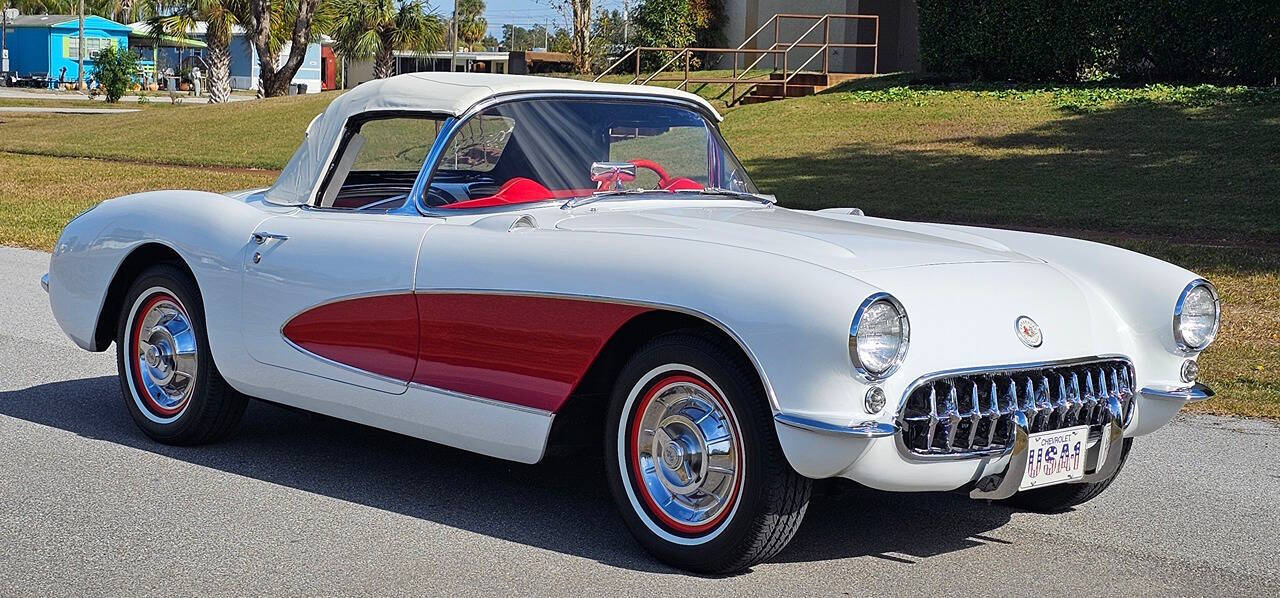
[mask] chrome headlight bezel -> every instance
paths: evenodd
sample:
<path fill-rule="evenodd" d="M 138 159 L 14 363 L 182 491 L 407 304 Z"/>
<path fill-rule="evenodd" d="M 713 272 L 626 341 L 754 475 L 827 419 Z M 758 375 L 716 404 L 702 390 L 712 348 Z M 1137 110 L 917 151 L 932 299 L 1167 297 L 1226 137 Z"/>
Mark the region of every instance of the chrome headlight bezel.
<path fill-rule="evenodd" d="M 1221 322 L 1221 303 L 1219 295 L 1213 284 L 1204 279 L 1196 279 L 1189 283 L 1181 292 L 1175 304 L 1172 321 L 1173 336 L 1178 349 L 1185 353 L 1196 353 L 1204 350 L 1214 341 L 1219 330 Z M 1214 323 L 1212 329 L 1200 345 L 1192 345 L 1183 337 L 1181 322 L 1186 301 L 1191 291 L 1201 287 L 1205 288 L 1210 294 L 1213 300 L 1214 310 Z"/>
<path fill-rule="evenodd" d="M 857 373 L 868 381 L 873 382 L 884 380 L 896 372 L 902 364 L 910 344 L 910 325 L 906 310 L 896 298 L 886 292 L 877 292 L 866 298 L 860 305 L 856 311 L 849 329 L 848 349 L 850 358 Z M 871 306 L 881 302 L 889 304 L 897 313 L 901 328 L 901 341 L 889 367 L 881 372 L 874 371 L 866 367 L 859 355 L 857 343 L 859 329 L 864 315 Z"/>

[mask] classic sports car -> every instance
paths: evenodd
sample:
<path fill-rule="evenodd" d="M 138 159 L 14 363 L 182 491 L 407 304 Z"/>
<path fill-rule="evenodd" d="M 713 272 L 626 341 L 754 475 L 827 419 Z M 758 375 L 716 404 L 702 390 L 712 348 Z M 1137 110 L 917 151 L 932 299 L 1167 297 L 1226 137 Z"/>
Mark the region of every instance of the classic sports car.
<path fill-rule="evenodd" d="M 1184 403 L 1213 394 L 1196 380 L 1196 359 L 1219 329 L 1219 298 L 1212 284 L 1179 267 L 1107 245 L 1025 232 L 877 219 L 851 207 L 808 211 L 783 209 L 757 190 L 718 132 L 719 114 L 696 95 L 667 89 L 500 75 L 417 73 L 366 83 L 336 99 L 307 129 L 304 140 L 272 188 L 227 194 L 186 191 L 145 192 L 102 202 L 65 226 L 44 281 L 59 326 L 83 349 L 101 352 L 115 342 L 123 402 L 143 432 L 161 443 L 194 444 L 220 439 L 234 429 L 249 396 L 519 462 L 537 463 L 553 445 L 594 437 L 622 516 L 638 542 L 666 563 L 701 572 L 731 572 L 770 557 L 787 545 L 805 513 L 811 480 L 838 476 L 886 491 L 960 491 L 1038 511 L 1060 511 L 1094 498 L 1116 478 L 1134 439 L 1168 423 Z"/>

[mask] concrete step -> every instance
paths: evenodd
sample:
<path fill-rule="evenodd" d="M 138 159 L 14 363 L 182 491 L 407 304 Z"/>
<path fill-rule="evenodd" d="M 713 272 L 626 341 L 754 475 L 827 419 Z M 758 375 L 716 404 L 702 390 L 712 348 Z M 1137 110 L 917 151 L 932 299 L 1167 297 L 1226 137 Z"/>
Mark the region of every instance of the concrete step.
<path fill-rule="evenodd" d="M 792 84 L 821 86 L 831 85 L 830 76 L 822 73 L 815 73 L 802 72 L 798 73 L 794 73 L 790 83 Z M 780 81 L 785 78 L 781 72 L 776 73 L 770 73 L 770 80 L 776 81 Z"/>
<path fill-rule="evenodd" d="M 785 96 L 790 97 L 801 97 L 815 94 L 817 90 L 814 85 L 800 84 L 793 83 L 787 84 Z M 783 96 L 783 85 L 779 83 L 775 84 L 769 83 L 764 83 L 755 87 L 752 92 L 753 95 L 772 96 Z"/>

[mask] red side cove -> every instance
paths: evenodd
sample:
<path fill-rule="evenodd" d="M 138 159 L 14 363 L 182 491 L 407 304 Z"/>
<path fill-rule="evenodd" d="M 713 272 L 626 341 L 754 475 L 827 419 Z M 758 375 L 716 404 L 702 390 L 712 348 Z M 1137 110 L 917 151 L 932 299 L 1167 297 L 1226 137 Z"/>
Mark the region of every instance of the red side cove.
<path fill-rule="evenodd" d="M 300 347 L 319 356 L 362 370 L 405 381 L 412 378 L 416 364 L 419 339 L 417 308 L 413 295 L 409 293 L 394 294 L 356 298 L 321 305 L 297 315 L 286 324 L 282 332 L 285 337 Z"/>
<path fill-rule="evenodd" d="M 284 327 L 284 335 L 300 347 L 334 361 L 393 378 L 554 412 L 563 405 L 607 340 L 629 319 L 649 309 L 642 307 L 582 300 L 505 295 L 405 293 L 346 300 L 323 305 L 299 314 Z"/>
<path fill-rule="evenodd" d="M 520 296 L 468 294 L 426 294 L 417 295 L 421 326 L 419 361 L 413 380 L 422 384 L 554 412 L 561 407 L 605 343 L 625 322 L 649 309 L 627 305 L 568 299 Z"/>

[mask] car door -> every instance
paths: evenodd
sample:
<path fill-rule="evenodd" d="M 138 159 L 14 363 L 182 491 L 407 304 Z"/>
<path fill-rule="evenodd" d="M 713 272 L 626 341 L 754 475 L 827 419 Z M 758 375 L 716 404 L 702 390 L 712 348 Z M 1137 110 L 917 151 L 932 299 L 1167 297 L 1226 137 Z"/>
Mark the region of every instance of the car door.
<path fill-rule="evenodd" d="M 418 319 L 412 291 L 418 248 L 432 220 L 415 215 L 369 214 L 304 208 L 265 220 L 256 229 L 244 262 L 242 331 L 246 350 L 255 361 L 389 393 L 404 393 L 416 364 L 418 344 Z"/>

